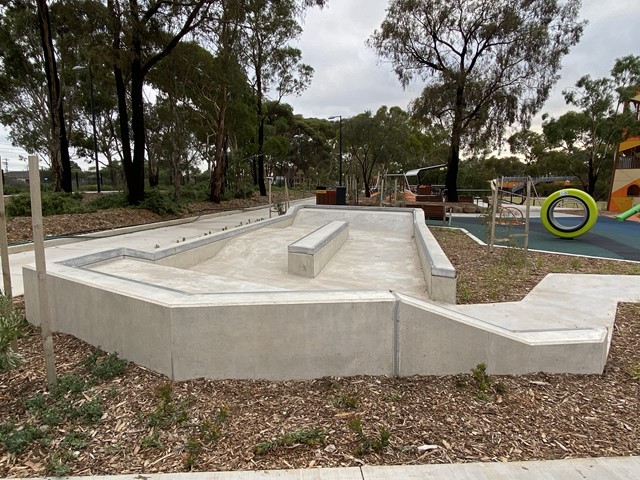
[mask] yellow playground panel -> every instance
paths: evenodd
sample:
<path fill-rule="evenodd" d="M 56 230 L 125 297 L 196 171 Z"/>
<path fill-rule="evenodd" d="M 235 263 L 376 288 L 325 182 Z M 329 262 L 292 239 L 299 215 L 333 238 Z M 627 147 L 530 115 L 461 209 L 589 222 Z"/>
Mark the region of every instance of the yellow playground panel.
<path fill-rule="evenodd" d="M 620 143 L 615 157 L 614 170 L 608 206 L 608 210 L 619 212 L 626 212 L 640 205 L 640 137 L 637 136 L 626 139 Z M 640 93 L 630 100 L 628 108 L 635 112 L 636 116 L 640 118 Z"/>

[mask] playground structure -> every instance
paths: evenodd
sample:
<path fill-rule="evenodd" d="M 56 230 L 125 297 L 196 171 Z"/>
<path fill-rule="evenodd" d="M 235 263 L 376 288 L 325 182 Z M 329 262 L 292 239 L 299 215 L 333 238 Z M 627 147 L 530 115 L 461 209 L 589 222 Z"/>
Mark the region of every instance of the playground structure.
<path fill-rule="evenodd" d="M 625 220 L 635 214 L 640 213 L 637 207 L 640 205 L 640 135 L 627 138 L 619 144 L 618 148 L 614 156 L 613 173 L 607 210 L 622 213 L 618 218 L 620 221 Z M 625 105 L 625 109 L 629 109 L 635 113 L 636 119 L 640 118 L 640 93 L 634 97 Z"/>
<path fill-rule="evenodd" d="M 495 179 L 490 181 L 491 191 L 492 192 L 490 204 L 489 229 L 487 241 L 487 252 L 493 252 L 495 244 L 506 242 L 510 243 L 519 237 L 524 238 L 523 248 L 526 255 L 528 248 L 529 227 L 532 183 L 529 177 L 526 182 L 526 197 L 524 197 L 524 202 L 526 206 L 525 215 L 517 208 L 503 205 L 500 186 L 504 184 L 503 179 Z M 511 225 L 524 225 L 524 233 L 511 233 Z M 499 224 L 506 229 L 499 238 L 496 228 Z"/>
<path fill-rule="evenodd" d="M 588 232 L 596 223 L 598 216 L 598 211 L 596 202 L 590 195 L 583 191 L 576 189 L 564 189 L 555 192 L 548 197 L 543 204 L 540 215 L 542 223 L 549 232 L 561 238 L 569 239 L 578 237 Z M 577 214 L 570 217 L 561 217 L 555 215 L 556 208 L 561 209 L 571 209 Z"/>

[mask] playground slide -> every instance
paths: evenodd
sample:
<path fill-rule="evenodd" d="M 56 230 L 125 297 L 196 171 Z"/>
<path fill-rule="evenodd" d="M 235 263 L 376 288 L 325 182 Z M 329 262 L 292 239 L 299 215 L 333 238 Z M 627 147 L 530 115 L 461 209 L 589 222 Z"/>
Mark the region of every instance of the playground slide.
<path fill-rule="evenodd" d="M 640 204 L 639 204 L 624 212 L 616 217 L 616 220 L 621 221 L 627 220 L 627 219 L 635 214 L 640 214 Z"/>

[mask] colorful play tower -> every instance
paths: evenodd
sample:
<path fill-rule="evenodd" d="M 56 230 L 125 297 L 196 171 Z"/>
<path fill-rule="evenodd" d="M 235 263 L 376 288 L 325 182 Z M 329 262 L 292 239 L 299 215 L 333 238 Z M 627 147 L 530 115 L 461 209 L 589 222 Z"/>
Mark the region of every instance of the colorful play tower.
<path fill-rule="evenodd" d="M 614 159 L 614 166 L 613 177 L 608 205 L 608 210 L 618 212 L 627 212 L 635 207 L 640 207 L 640 136 L 634 136 L 626 139 L 620 143 Z M 640 93 L 630 100 L 628 108 L 635 112 L 636 118 L 640 119 Z"/>

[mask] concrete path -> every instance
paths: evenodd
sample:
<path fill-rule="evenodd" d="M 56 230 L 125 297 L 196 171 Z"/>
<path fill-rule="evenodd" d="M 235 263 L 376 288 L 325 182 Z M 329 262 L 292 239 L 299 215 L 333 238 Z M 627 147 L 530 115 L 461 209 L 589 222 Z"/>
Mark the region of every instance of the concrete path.
<path fill-rule="evenodd" d="M 157 224 L 122 228 L 74 237 L 53 240 L 45 242 L 47 263 L 60 261 L 65 259 L 93 253 L 114 247 L 114 236 L 119 236 L 118 246 L 125 245 L 130 248 L 149 252 L 172 245 L 178 241 L 200 237 L 206 233 L 213 233 L 269 218 L 269 207 L 262 207 L 212 214 L 194 218 L 164 222 Z M 12 292 L 14 296 L 24 295 L 22 267 L 36 263 L 31 244 L 22 246 L 10 248 L 10 267 L 12 283 Z M 290 205 L 307 204 L 315 204 L 315 198 L 293 201 Z M 277 212 L 271 215 L 277 216 Z"/>
<path fill-rule="evenodd" d="M 625 457 L 623 458 L 602 458 L 502 463 L 483 463 L 399 466 L 370 466 L 342 468 L 291 470 L 217 472 L 196 473 L 142 474 L 84 477 L 67 477 L 77 480 L 90 478 L 94 480 L 273 480 L 540 480 L 637 480 L 640 476 L 640 457 Z"/>

